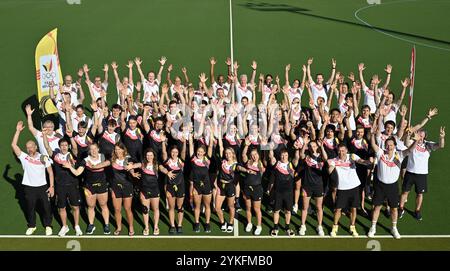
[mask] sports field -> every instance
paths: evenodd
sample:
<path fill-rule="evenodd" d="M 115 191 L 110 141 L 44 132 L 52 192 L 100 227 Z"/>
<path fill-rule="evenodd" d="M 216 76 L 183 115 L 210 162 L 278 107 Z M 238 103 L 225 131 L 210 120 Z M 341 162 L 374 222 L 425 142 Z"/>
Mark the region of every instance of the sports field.
<path fill-rule="evenodd" d="M 65 250 L 68 239 L 15 238 L 25 232 L 26 228 L 21 187 L 22 168 L 11 151 L 10 144 L 17 120 L 26 120 L 23 107 L 28 103 L 37 104 L 34 53 L 37 42 L 42 36 L 54 28 L 58 27 L 58 43 L 62 72 L 76 76 L 76 71 L 86 62 L 91 68 L 91 75 L 100 74 L 104 63 L 119 62 L 123 73 L 125 62 L 137 56 L 142 57 L 144 72 L 158 67 L 157 58 L 164 55 L 174 66 L 174 74 L 181 74 L 181 67 L 186 65 L 190 78 L 196 83 L 200 72 L 209 73 L 209 57 L 214 56 L 218 59 L 216 74 L 226 74 L 225 58 L 230 55 L 230 24 L 228 0 L 136 0 L 132 1 L 110 0 L 82 0 L 80 5 L 70 5 L 64 0 L 0 0 L 0 58 L 2 62 L 0 69 L 1 102 L 0 107 L 0 167 L 2 174 L 0 181 L 0 249 L 14 250 L 31 249 Z M 250 62 L 254 59 L 258 62 L 258 72 L 283 75 L 285 65 L 291 63 L 291 76 L 301 77 L 301 66 L 310 57 L 314 57 L 312 72 L 323 72 L 327 79 L 331 70 L 330 59 L 334 57 L 337 61 L 337 70 L 342 73 L 357 72 L 357 64 L 364 61 L 366 79 L 375 72 L 385 79 L 384 67 L 389 63 L 394 67 L 390 87 L 399 94 L 401 79 L 409 76 L 411 46 L 416 45 L 417 54 L 413 117 L 413 123 L 423 120 L 430 107 L 438 107 L 439 113 L 427 126 L 429 139 L 437 140 L 440 126 L 447 126 L 450 121 L 448 79 L 450 67 L 450 22 L 448 15 L 450 0 L 382 1 L 380 5 L 370 5 L 364 0 L 267 0 L 261 1 L 233 0 L 233 47 L 234 59 L 240 62 L 240 72 L 250 74 Z M 366 250 L 367 239 L 296 238 L 291 240 L 283 238 L 268 238 L 273 216 L 263 209 L 263 238 L 234 239 L 251 234 L 245 232 L 245 212 L 241 211 L 238 217 L 237 232 L 230 234 L 220 232 L 217 217 L 213 214 L 212 233 L 207 235 L 230 237 L 221 239 L 202 238 L 206 233 L 195 234 L 192 230 L 193 213 L 187 211 L 183 229 L 186 236 L 198 235 L 197 239 L 136 238 L 80 239 L 83 249 L 159 249 L 226 250 L 243 249 L 302 250 Z M 385 250 L 450 250 L 450 217 L 448 209 L 450 190 L 450 148 L 432 153 L 429 178 L 429 191 L 426 195 L 422 212 L 423 220 L 418 222 L 408 213 L 399 222 L 399 231 L 405 238 L 396 242 L 392 237 L 378 239 Z M 390 220 L 381 215 L 377 235 L 389 235 Z M 360 234 L 366 233 L 370 224 L 369 219 L 358 216 L 357 227 Z M 325 232 L 329 233 L 332 223 L 332 212 L 326 207 L 324 218 Z M 338 235 L 351 237 L 348 232 L 349 218 L 343 217 Z M 315 236 L 316 217 L 308 217 L 307 236 Z M 167 235 L 167 213 L 164 209 L 161 215 L 161 234 Z M 135 212 L 135 228 L 137 235 L 142 233 L 141 213 Z M 21 146 L 33 136 L 26 130 L 19 141 Z M 414 196 L 412 192 L 406 206 L 407 210 L 414 211 Z M 55 235 L 60 227 L 58 220 L 54 219 L 53 226 Z M 291 225 L 299 227 L 300 219 L 296 214 Z M 38 221 L 37 235 L 42 235 L 45 231 Z M 83 221 L 80 226 L 85 229 L 86 213 L 82 212 Z M 101 234 L 101 223 L 97 220 L 97 234 Z M 116 101 L 116 94 L 111 91 L 110 101 Z M 114 80 L 110 71 L 110 86 Z M 89 96 L 84 82 L 85 95 Z"/>

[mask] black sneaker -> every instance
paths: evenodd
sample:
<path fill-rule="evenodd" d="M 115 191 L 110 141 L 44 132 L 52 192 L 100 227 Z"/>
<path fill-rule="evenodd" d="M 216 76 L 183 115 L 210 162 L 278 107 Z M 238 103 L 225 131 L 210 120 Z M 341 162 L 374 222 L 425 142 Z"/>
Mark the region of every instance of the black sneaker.
<path fill-rule="evenodd" d="M 170 235 L 174 235 L 176 232 L 176 228 L 173 226 L 172 225 L 169 229 L 169 233 Z"/>
<path fill-rule="evenodd" d="M 111 232 L 110 233 L 110 228 L 109 224 L 106 224 L 104 227 L 104 233 L 105 235 L 109 235 Z"/>
<path fill-rule="evenodd" d="M 194 226 L 194 232 L 199 233 L 200 231 L 200 224 L 199 223 L 195 223 Z"/>
<path fill-rule="evenodd" d="M 208 222 L 205 226 L 205 231 L 206 233 L 210 233 L 211 232 L 211 228 L 209 223 Z"/>
<path fill-rule="evenodd" d="M 93 234 L 96 228 L 95 228 L 94 224 L 90 224 L 87 226 L 86 233 L 86 234 L 91 235 Z"/>
<path fill-rule="evenodd" d="M 182 234 L 183 232 L 182 227 L 180 226 L 178 227 L 177 228 L 177 234 Z"/>
<path fill-rule="evenodd" d="M 423 220 L 422 219 L 422 216 L 420 211 L 416 211 L 414 214 L 414 218 L 419 221 Z"/>
<path fill-rule="evenodd" d="M 403 208 L 399 208 L 399 215 L 398 215 L 400 219 L 402 218 L 405 212 Z"/>

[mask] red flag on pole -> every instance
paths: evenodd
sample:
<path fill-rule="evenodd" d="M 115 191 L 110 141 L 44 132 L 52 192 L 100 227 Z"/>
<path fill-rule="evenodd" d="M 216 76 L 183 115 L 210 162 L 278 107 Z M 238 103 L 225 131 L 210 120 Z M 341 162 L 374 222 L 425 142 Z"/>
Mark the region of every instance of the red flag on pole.
<path fill-rule="evenodd" d="M 410 76 L 410 84 L 409 103 L 409 115 L 408 124 L 411 125 L 412 108 L 413 100 L 414 81 L 415 77 L 415 70 L 416 54 L 415 45 L 412 49 L 411 57 Z"/>

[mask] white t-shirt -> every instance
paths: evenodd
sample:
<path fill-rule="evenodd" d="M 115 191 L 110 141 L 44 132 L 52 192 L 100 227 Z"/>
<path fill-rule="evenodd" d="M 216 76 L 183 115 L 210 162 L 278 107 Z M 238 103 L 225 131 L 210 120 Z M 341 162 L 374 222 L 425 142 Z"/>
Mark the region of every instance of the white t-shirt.
<path fill-rule="evenodd" d="M 94 83 L 91 82 L 90 86 L 89 84 L 90 90 L 91 88 L 95 99 L 96 100 L 101 97 L 101 94 L 102 90 L 107 91 L 108 84 L 104 82 L 102 84 L 101 82 L 101 87 L 97 88 Z"/>
<path fill-rule="evenodd" d="M 366 85 L 363 89 L 364 94 L 364 105 L 368 105 L 370 108 L 370 113 L 375 113 L 377 108 L 376 109 L 375 98 L 375 94 L 374 90 L 369 89 Z M 378 97 L 381 97 L 383 90 L 382 88 L 378 88 Z"/>
<path fill-rule="evenodd" d="M 150 83 L 147 79 L 143 78 L 142 79 L 143 88 L 144 92 L 143 101 L 145 103 L 149 103 L 152 101 L 151 97 L 155 95 L 156 101 L 159 101 L 159 87 L 160 83 L 156 78 L 153 83 Z"/>
<path fill-rule="evenodd" d="M 298 98 L 301 104 L 301 97 L 303 93 L 303 89 L 299 88 L 294 88 L 290 86 L 289 87 L 288 97 L 291 104 L 293 100 L 293 99 Z"/>
<path fill-rule="evenodd" d="M 262 94 L 263 100 L 265 105 L 267 105 L 268 102 L 271 94 L 273 91 L 273 89 L 274 85 L 272 84 L 269 85 L 271 86 L 267 86 L 266 84 L 263 85 Z"/>
<path fill-rule="evenodd" d="M 217 97 L 217 90 L 218 88 L 222 88 L 224 92 L 224 95 L 227 96 L 228 96 L 228 95 L 230 88 L 230 84 L 226 82 L 221 85 L 220 85 L 216 82 L 215 81 L 212 85 L 214 92 L 214 97 L 218 98 Z"/>
<path fill-rule="evenodd" d="M 354 112 L 353 110 L 352 113 L 349 119 L 350 128 L 352 131 L 356 130 L 356 126 Z M 344 101 L 339 107 L 339 109 L 342 115 L 346 115 L 345 114 L 348 110 L 348 106 Z M 348 127 L 345 128 L 348 129 Z"/>
<path fill-rule="evenodd" d="M 404 144 L 404 143 L 398 136 L 394 134 L 390 136 L 387 135 L 383 133 L 378 137 L 376 139 L 378 147 L 384 150 L 386 149 L 385 142 L 387 138 L 392 137 L 395 139 L 397 144 L 396 149 L 402 151 L 407 149 L 407 148 Z"/>
<path fill-rule="evenodd" d="M 356 161 L 360 159 L 360 157 L 354 154 L 347 154 L 345 161 L 341 160 L 337 157 L 333 159 L 328 160 L 329 165 L 335 167 L 338 178 L 338 190 L 349 190 L 359 186 L 360 185 L 360 181 L 357 174 L 356 169 Z"/>
<path fill-rule="evenodd" d="M 84 114 L 83 113 L 82 117 L 78 117 L 75 111 L 73 111 L 72 114 L 72 120 L 71 118 L 73 129 L 76 132 L 78 132 L 78 124 L 82 121 L 86 122 L 88 124 L 87 129 L 89 129 L 92 125 L 92 120 L 89 118 Z"/>
<path fill-rule="evenodd" d="M 383 149 L 379 148 L 378 152 L 376 153 L 377 161 L 377 178 L 383 183 L 388 184 L 392 184 L 398 181 L 400 173 L 401 164 L 404 158 L 402 151 L 394 151 L 394 155 L 389 159 L 388 154 Z"/>
<path fill-rule="evenodd" d="M 311 87 L 311 89 L 313 97 L 314 102 L 317 107 L 318 103 L 317 105 L 317 100 L 319 97 L 323 97 L 325 101 L 325 105 L 327 103 L 327 99 L 328 99 L 327 95 L 328 85 L 323 85 L 320 89 L 314 82 L 310 85 Z"/>
<path fill-rule="evenodd" d="M 22 151 L 18 158 L 21 162 L 24 172 L 22 182 L 23 185 L 34 187 L 39 187 L 47 184 L 45 172 L 47 167 L 51 167 L 50 159 L 48 156 L 37 153 L 32 157 Z"/>
<path fill-rule="evenodd" d="M 54 132 L 52 136 L 47 136 L 47 137 L 49 144 L 49 145 L 53 152 L 59 149 L 59 140 L 63 137 L 60 135 L 58 135 Z M 43 140 L 43 136 L 41 131 L 38 131 L 35 137 L 38 143 L 39 151 L 44 155 L 48 156 L 48 154 L 45 148 Z"/>
<path fill-rule="evenodd" d="M 396 125 L 396 116 L 398 111 L 398 107 L 397 104 L 392 104 L 388 106 L 390 106 L 390 110 L 388 114 L 384 118 L 382 124 L 381 130 L 384 131 L 384 124 L 385 122 L 390 120 L 394 122 Z M 397 130 L 397 126 L 394 130 L 394 132 L 395 134 Z M 384 107 L 386 107 L 385 105 Z"/>
<path fill-rule="evenodd" d="M 439 144 L 429 141 L 425 141 L 421 144 L 417 144 L 416 148 L 408 155 L 408 162 L 406 170 L 411 173 L 420 174 L 428 174 L 428 163 L 431 152 L 439 148 Z"/>
<path fill-rule="evenodd" d="M 249 101 L 252 101 L 253 96 L 253 92 L 248 83 L 247 83 L 246 87 L 241 86 L 239 82 L 236 82 L 236 88 L 235 86 L 236 92 L 237 102 L 239 102 L 240 103 L 243 97 L 247 97 Z"/>
<path fill-rule="evenodd" d="M 129 95 L 133 95 L 134 87 L 134 85 L 129 83 L 127 86 L 127 96 Z M 117 100 L 117 104 L 120 104 L 120 97 L 121 93 L 120 92 L 118 84 L 117 86 L 116 84 L 118 97 Z"/>
<path fill-rule="evenodd" d="M 77 106 L 79 104 L 78 99 L 78 90 L 75 83 L 72 83 L 71 85 L 67 87 L 65 84 L 62 87 L 62 91 L 58 91 L 57 96 L 57 100 L 59 101 L 63 101 L 63 97 L 61 93 L 70 93 L 71 97 L 71 103 L 73 106 Z"/>

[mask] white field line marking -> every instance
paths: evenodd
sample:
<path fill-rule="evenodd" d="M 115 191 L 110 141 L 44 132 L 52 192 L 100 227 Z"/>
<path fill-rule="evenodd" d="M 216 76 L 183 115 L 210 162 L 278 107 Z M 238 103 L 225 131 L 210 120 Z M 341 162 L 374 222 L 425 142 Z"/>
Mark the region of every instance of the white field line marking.
<path fill-rule="evenodd" d="M 335 237 L 327 236 L 295 236 L 291 237 L 287 236 L 279 236 L 275 237 L 269 236 L 235 236 L 231 235 L 227 236 L 198 236 L 194 235 L 190 236 L 140 236 L 116 236 L 94 235 L 72 236 L 68 235 L 63 237 L 60 237 L 56 235 L 49 236 L 41 235 L 30 236 L 22 235 L 0 235 L 0 239 L 16 238 L 21 239 L 376 239 L 393 239 L 393 236 L 389 235 L 379 235 L 374 238 L 369 238 L 365 236 L 354 237 L 350 235 L 343 235 Z M 450 238 L 450 235 L 402 235 L 402 239 L 427 238 Z"/>
<path fill-rule="evenodd" d="M 231 66 L 231 70 L 233 74 L 234 72 L 234 56 L 233 39 L 233 29 L 232 12 L 232 0 L 229 0 L 229 10 L 230 28 L 230 50 Z"/>
<path fill-rule="evenodd" d="M 232 0 L 229 0 L 229 20 L 230 24 L 229 29 L 230 27 L 230 52 L 231 66 L 231 70 L 233 74 L 234 72 L 234 57 L 233 38 L 233 25 L 232 4 Z M 238 220 L 234 218 L 233 227 L 234 236 L 232 237 L 238 237 L 239 235 L 239 233 Z"/>
<path fill-rule="evenodd" d="M 430 48 L 442 50 L 446 51 L 450 51 L 450 48 L 446 48 L 435 46 L 420 42 L 403 38 L 386 32 L 382 30 L 376 28 L 372 25 L 363 20 L 358 16 L 359 12 L 367 9 L 373 7 L 377 6 L 394 4 L 412 2 L 418 2 L 418 0 L 400 0 L 402 1 L 397 1 L 385 3 L 383 3 L 376 5 L 371 5 L 363 7 L 355 11 L 354 16 L 355 18 L 366 25 L 370 27 L 375 31 L 383 34 L 396 39 L 401 40 L 405 42 Z M 447 1 L 433 1 L 436 2 L 449 2 Z M 426 1 L 429 3 L 433 3 L 430 0 L 430 2 Z"/>

